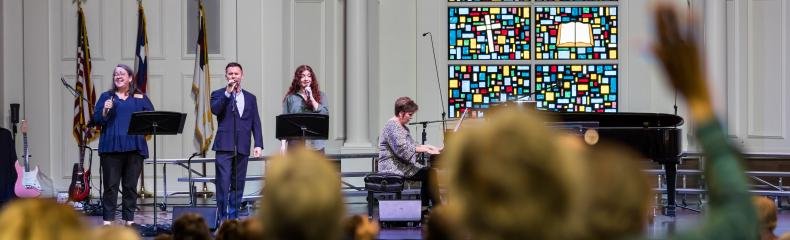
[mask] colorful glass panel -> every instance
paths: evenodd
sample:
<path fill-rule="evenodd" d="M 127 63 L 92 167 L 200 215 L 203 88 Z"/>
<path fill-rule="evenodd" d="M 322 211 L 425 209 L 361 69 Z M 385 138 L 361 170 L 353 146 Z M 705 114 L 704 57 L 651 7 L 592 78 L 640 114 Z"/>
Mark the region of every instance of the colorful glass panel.
<path fill-rule="evenodd" d="M 567 112 L 617 112 L 618 74 L 617 65 L 536 65 L 535 70 L 535 86 L 537 107 L 544 110 Z"/>
<path fill-rule="evenodd" d="M 517 99 L 529 96 L 530 92 L 530 66 L 526 65 L 451 65 L 449 68 L 449 82 L 448 86 L 449 90 L 448 111 L 450 118 L 460 117 L 465 108 L 471 108 L 470 112 L 471 116 L 482 116 L 482 111 L 494 104 Z"/>
<path fill-rule="evenodd" d="M 448 39 L 449 43 L 448 60 L 524 60 L 530 58 L 530 7 L 449 7 L 449 22 Z"/>
<path fill-rule="evenodd" d="M 545 59 L 578 60 L 601 59 L 618 59 L 617 18 L 617 7 L 535 7 L 535 60 Z M 564 34 L 565 37 L 559 36 Z"/>

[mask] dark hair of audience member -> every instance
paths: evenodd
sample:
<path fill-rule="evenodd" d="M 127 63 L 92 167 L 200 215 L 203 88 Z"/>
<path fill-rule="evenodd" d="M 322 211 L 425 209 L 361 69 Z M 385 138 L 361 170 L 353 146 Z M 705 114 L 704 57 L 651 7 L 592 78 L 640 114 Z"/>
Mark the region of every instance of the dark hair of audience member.
<path fill-rule="evenodd" d="M 584 222 L 577 214 L 582 211 L 585 192 L 585 162 L 580 160 L 576 151 L 568 150 L 562 146 L 555 130 L 544 127 L 547 120 L 534 110 L 510 108 L 501 108 L 487 112 L 486 121 L 475 127 L 462 130 L 445 147 L 446 157 L 439 160 L 446 163 L 449 200 L 457 205 L 460 229 L 468 229 L 471 239 L 568 239 L 577 236 Z"/>
<path fill-rule="evenodd" d="M 32 199 L 17 199 L 6 204 L 0 213 L 0 239 L 48 239 L 71 240 L 79 240 L 84 239 L 89 236 L 89 232 L 85 224 L 78 213 L 70 206 L 57 203 L 54 199 L 38 198 Z"/>
<path fill-rule="evenodd" d="M 211 240 L 211 233 L 204 218 L 201 215 L 193 213 L 188 213 L 183 215 L 174 221 L 172 228 L 172 236 L 174 240 Z"/>
<path fill-rule="evenodd" d="M 216 240 L 225 240 L 242 239 L 244 238 L 242 226 L 238 220 L 232 219 L 234 220 L 227 220 L 223 222 L 219 228 L 215 237 Z"/>
<path fill-rule="evenodd" d="M 161 234 L 160 234 L 153 238 L 153 240 L 173 240 L 173 239 L 172 235 L 163 233 Z"/>
<path fill-rule="evenodd" d="M 267 162 L 265 185 L 262 190 L 264 197 L 261 204 L 261 217 L 265 239 L 282 240 L 310 240 L 314 239 L 331 240 L 341 239 L 342 233 L 342 219 L 345 213 L 344 201 L 340 189 L 340 177 L 336 170 L 326 158 L 313 151 L 301 148 L 283 155 L 279 155 Z"/>

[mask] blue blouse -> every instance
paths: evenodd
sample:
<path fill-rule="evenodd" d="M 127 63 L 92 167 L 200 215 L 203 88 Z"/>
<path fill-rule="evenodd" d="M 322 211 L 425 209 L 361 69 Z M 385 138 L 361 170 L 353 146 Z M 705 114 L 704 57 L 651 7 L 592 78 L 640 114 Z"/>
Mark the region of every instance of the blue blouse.
<path fill-rule="evenodd" d="M 148 158 L 148 147 L 143 135 L 127 135 L 132 113 L 140 111 L 153 111 L 154 108 L 150 100 L 144 94 L 140 99 L 131 94 L 125 101 L 121 99 L 112 91 L 108 91 L 101 94 L 96 104 L 93 119 L 94 123 L 102 128 L 99 143 L 99 153 L 127 152 L 137 150 L 144 158 Z M 111 98 L 111 96 L 115 96 L 113 100 L 113 108 L 109 110 L 107 116 L 102 116 L 105 101 Z"/>

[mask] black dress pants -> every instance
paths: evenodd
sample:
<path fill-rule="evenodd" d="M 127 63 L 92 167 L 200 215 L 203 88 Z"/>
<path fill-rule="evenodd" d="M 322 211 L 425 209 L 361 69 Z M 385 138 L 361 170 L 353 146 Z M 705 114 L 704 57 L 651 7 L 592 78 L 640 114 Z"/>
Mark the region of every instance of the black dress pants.
<path fill-rule="evenodd" d="M 103 221 L 114 221 L 119 189 L 120 184 L 122 188 L 122 219 L 126 221 L 133 221 L 137 202 L 137 194 L 136 189 L 139 177 L 141 173 L 143 164 L 143 158 L 138 151 L 129 151 L 131 152 L 108 153 L 101 154 L 101 164 L 103 175 L 102 177 L 104 186 L 103 197 L 103 206 L 104 208 Z"/>
<path fill-rule="evenodd" d="M 424 167 L 417 171 L 413 176 L 405 178 L 408 180 L 417 181 L 421 181 L 422 184 L 420 193 L 421 203 L 422 207 L 430 206 L 430 204 L 437 205 L 441 203 L 439 196 L 435 191 L 439 191 L 438 184 L 436 177 L 436 170 L 428 167 Z"/>

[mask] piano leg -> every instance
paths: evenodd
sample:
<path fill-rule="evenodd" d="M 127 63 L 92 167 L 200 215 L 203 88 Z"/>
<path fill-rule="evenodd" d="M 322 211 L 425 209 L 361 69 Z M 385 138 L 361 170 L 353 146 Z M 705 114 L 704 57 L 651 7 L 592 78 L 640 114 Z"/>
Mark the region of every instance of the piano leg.
<path fill-rule="evenodd" d="M 667 203 L 664 208 L 664 216 L 676 217 L 675 210 L 676 204 L 675 200 L 676 192 L 676 186 L 677 164 L 675 163 L 668 163 L 664 164 L 666 176 L 666 183 Z"/>

